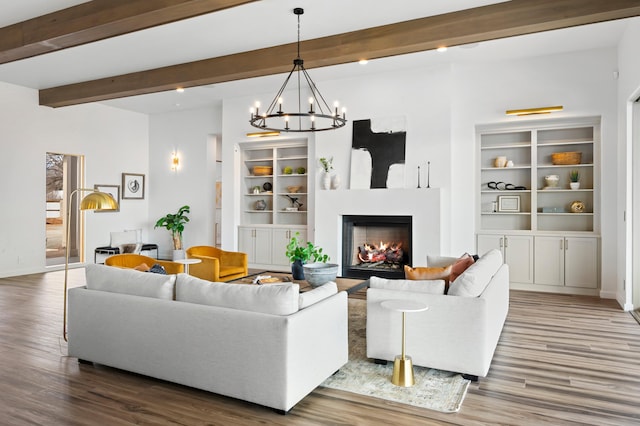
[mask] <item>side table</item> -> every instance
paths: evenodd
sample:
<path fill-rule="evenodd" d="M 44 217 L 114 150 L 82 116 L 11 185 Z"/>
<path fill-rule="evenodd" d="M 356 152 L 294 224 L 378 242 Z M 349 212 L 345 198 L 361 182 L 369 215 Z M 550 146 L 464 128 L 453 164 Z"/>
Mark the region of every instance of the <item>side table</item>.
<path fill-rule="evenodd" d="M 401 355 L 397 355 L 394 360 L 392 383 L 397 386 L 410 387 L 415 383 L 411 356 L 406 355 L 405 349 L 406 343 L 406 312 L 419 312 L 428 310 L 428 306 L 421 302 L 409 300 L 387 300 L 380 303 L 382 307 L 394 311 L 402 312 L 402 350 Z"/>
<path fill-rule="evenodd" d="M 189 265 L 192 264 L 201 263 L 201 259 L 186 258 L 184 259 L 177 259 L 172 261 L 178 263 L 179 263 L 184 265 L 184 272 L 189 275 Z"/>

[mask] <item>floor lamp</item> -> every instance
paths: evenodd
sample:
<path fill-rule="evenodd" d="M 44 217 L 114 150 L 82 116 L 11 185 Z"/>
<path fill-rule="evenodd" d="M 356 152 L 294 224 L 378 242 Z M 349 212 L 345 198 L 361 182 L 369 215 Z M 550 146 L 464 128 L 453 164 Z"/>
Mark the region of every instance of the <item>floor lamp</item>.
<path fill-rule="evenodd" d="M 78 188 L 71 192 L 67 209 L 66 236 L 64 287 L 64 305 L 63 328 L 63 338 L 67 342 L 67 299 L 68 277 L 69 262 L 70 242 L 70 227 L 73 196 L 79 192 L 91 192 L 81 200 L 79 208 L 81 211 L 86 210 L 118 210 L 118 204 L 114 198 L 110 194 L 87 188 Z"/>

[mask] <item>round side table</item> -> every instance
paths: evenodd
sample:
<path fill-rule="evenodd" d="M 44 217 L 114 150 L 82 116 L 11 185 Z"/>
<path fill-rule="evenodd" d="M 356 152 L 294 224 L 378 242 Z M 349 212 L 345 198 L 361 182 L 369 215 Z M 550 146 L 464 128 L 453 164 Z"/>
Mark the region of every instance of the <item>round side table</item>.
<path fill-rule="evenodd" d="M 407 355 L 405 350 L 406 344 L 405 331 L 406 333 L 406 312 L 419 312 L 428 310 L 428 306 L 421 302 L 409 300 L 387 300 L 380 303 L 383 308 L 402 313 L 402 350 L 401 355 L 397 355 L 394 360 L 393 375 L 391 380 L 394 385 L 398 386 L 409 387 L 413 386 L 415 382 L 411 357 Z"/>
<path fill-rule="evenodd" d="M 177 259 L 173 261 L 184 265 L 184 272 L 189 275 L 189 265 L 192 264 L 201 263 L 201 259 L 186 258 L 184 259 Z"/>

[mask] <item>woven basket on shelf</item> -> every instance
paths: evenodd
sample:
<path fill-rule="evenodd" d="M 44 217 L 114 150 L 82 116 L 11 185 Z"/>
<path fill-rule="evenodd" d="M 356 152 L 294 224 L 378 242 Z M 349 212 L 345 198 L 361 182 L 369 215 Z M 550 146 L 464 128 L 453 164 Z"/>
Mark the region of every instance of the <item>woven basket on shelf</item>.
<path fill-rule="evenodd" d="M 581 162 L 582 152 L 560 152 L 551 154 L 551 160 L 553 165 L 567 165 L 580 164 Z"/>
<path fill-rule="evenodd" d="M 253 174 L 256 176 L 263 176 L 272 175 L 273 173 L 273 167 L 271 166 L 254 166 L 253 169 Z"/>

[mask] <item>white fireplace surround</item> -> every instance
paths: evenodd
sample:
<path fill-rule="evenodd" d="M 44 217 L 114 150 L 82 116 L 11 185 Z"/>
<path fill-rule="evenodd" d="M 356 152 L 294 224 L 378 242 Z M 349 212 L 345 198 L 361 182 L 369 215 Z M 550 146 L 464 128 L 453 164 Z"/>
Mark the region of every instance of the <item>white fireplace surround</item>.
<path fill-rule="evenodd" d="M 342 215 L 399 215 L 412 217 L 412 260 L 413 266 L 425 266 L 427 254 L 440 254 L 443 247 L 442 208 L 441 192 L 439 188 L 417 189 L 390 189 L 320 190 L 316 191 L 316 205 L 315 223 L 313 239 L 316 244 L 323 248 L 325 252 L 331 256 L 331 262 L 339 264 L 342 269 Z"/>

